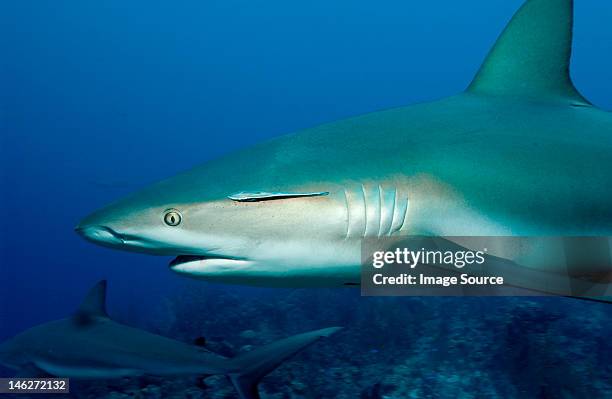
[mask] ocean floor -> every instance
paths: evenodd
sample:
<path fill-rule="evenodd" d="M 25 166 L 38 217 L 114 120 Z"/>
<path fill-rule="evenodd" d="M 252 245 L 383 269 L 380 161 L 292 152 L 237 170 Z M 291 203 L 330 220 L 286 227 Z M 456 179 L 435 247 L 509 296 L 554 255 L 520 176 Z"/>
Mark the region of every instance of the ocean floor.
<path fill-rule="evenodd" d="M 120 321 L 188 342 L 205 335 L 208 349 L 230 356 L 267 342 L 307 330 L 336 325 L 345 326 L 344 330 L 311 346 L 263 379 L 260 388 L 262 398 L 450 398 L 612 398 L 612 341 L 609 336 L 612 325 L 612 305 L 565 298 L 364 298 L 355 289 L 331 290 L 244 289 L 203 284 L 191 287 L 165 299 L 155 312 L 159 316 L 152 322 L 145 322 L 126 313 L 117 316 Z M 145 378 L 90 382 L 72 381 L 73 396 L 87 398 L 232 398 L 237 397 L 229 381 L 224 376 L 213 376 L 202 381 L 196 377 L 175 379 Z"/>

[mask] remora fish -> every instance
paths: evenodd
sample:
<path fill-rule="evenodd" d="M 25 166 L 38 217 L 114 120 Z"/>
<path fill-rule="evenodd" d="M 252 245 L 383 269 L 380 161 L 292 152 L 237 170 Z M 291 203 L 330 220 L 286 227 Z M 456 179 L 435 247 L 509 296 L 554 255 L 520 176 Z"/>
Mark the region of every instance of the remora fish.
<path fill-rule="evenodd" d="M 213 161 L 149 187 L 88 216 L 76 228 L 88 240 L 108 247 L 176 257 L 171 263 L 173 271 L 206 280 L 273 286 L 337 286 L 358 284 L 360 269 L 360 242 L 363 238 L 405 235 L 452 236 L 612 236 L 612 114 L 594 106 L 573 86 L 569 72 L 572 39 L 573 7 L 572 0 L 529 0 L 522 6 L 501 35 L 469 87 L 460 94 L 434 102 L 386 110 L 322 125 L 268 141 Z"/>
<path fill-rule="evenodd" d="M 68 318 L 50 322 L 34 327 L 0 344 L 0 363 L 17 370 L 30 377 L 40 374 L 48 374 L 60 377 L 91 379 L 107 379 L 131 376 L 153 375 L 159 376 L 202 375 L 224 374 L 229 376 L 242 399 L 259 398 L 256 386 L 260 379 L 278 366 L 285 360 L 322 337 L 326 337 L 337 331 L 339 327 L 332 327 L 295 335 L 258 348 L 230 359 L 213 353 L 201 347 L 190 345 L 120 324 L 110 319 L 105 310 L 106 282 L 102 281 L 93 287 L 75 314 Z"/>

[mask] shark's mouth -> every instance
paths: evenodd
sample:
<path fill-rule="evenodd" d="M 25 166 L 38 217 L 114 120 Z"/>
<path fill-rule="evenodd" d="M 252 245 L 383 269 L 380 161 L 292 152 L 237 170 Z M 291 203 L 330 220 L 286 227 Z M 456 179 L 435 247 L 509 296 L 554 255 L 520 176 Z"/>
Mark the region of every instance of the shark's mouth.
<path fill-rule="evenodd" d="M 173 268 L 176 266 L 187 263 L 199 261 L 207 259 L 208 258 L 204 256 L 188 255 L 180 255 L 171 260 L 168 267 Z"/>

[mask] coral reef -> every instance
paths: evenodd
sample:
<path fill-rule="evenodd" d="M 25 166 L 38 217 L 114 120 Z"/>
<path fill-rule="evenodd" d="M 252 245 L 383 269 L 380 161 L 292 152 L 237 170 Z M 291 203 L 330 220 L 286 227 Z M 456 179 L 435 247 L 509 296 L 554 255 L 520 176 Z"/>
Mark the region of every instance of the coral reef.
<path fill-rule="evenodd" d="M 229 356 L 267 342 L 306 330 L 335 325 L 345 326 L 344 331 L 314 345 L 287 362 L 263 380 L 260 389 L 263 398 L 357 398 L 368 399 L 391 398 L 612 398 L 612 368 L 609 358 L 612 354 L 612 343 L 608 336 L 612 320 L 612 306 L 567 298 L 406 298 L 359 297 L 359 290 L 257 289 L 186 283 L 182 289 L 163 301 L 156 313 L 165 317 L 152 318 L 151 324 L 140 326 L 188 342 L 203 335 L 210 349 Z M 147 378 L 92 382 L 73 382 L 73 396 L 88 398 L 234 398 L 236 394 L 224 376 L 213 376 L 201 382 L 197 377 L 172 379 Z M 120 318 L 129 323 L 130 314 L 119 314 Z"/>

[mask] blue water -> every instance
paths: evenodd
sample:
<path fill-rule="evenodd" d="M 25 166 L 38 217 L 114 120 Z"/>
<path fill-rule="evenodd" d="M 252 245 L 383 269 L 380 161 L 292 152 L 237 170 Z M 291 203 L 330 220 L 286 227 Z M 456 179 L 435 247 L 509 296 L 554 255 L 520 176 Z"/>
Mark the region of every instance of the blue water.
<path fill-rule="evenodd" d="M 413 2 L 399 1 L 304 1 L 229 1 L 205 1 L 3 2 L 0 12 L 3 16 L 0 86 L 2 210 L 0 273 L 0 341 L 34 324 L 68 315 L 92 283 L 104 277 L 109 280 L 109 310 L 142 325 L 153 318 L 166 297 L 201 284 L 173 274 L 167 267 L 168 259 L 110 250 L 86 243 L 72 229 L 85 214 L 140 187 L 231 151 L 288 132 L 353 115 L 448 96 L 466 87 L 506 22 L 520 5 L 522 0 L 490 1 L 481 0 Z M 608 1 L 576 1 L 575 47 L 572 68 L 575 84 L 586 97 L 604 109 L 612 110 L 612 3 Z M 267 291 L 231 287 L 227 290 L 252 296 L 265 295 Z M 387 302 L 390 312 L 403 311 L 401 299 Z M 362 351 L 380 355 L 383 349 L 364 347 Z M 217 319 L 232 309 L 215 309 Z"/>

